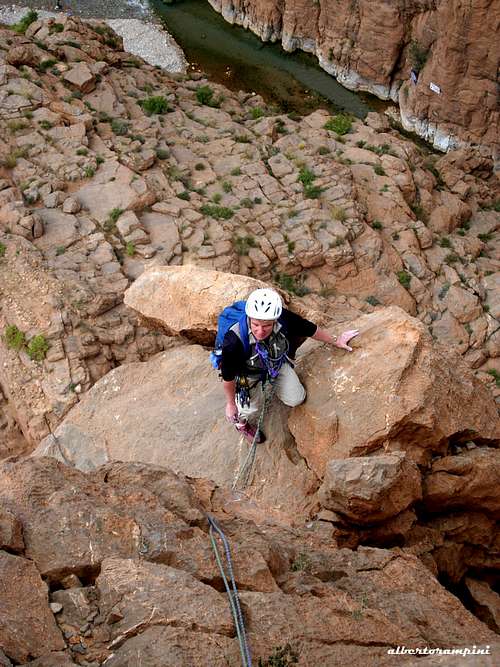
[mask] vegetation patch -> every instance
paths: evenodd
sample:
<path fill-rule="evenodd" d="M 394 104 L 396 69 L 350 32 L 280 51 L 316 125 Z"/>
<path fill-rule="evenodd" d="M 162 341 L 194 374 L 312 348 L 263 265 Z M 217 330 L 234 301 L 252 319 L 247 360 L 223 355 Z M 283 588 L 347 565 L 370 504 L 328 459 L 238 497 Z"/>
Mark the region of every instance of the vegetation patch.
<path fill-rule="evenodd" d="M 33 337 L 29 342 L 27 348 L 27 352 L 29 357 L 33 360 L 41 362 L 45 359 L 49 346 L 48 342 L 45 337 L 41 334 L 40 334 Z"/>
<path fill-rule="evenodd" d="M 21 350 L 24 346 L 26 342 L 25 334 L 14 325 L 8 325 L 5 329 L 3 338 L 7 348 L 16 350 L 17 351 Z"/>
<path fill-rule="evenodd" d="M 1 241 L 0 244 L 0 258 L 2 258 L 5 256 L 6 250 L 6 246 Z"/>
<path fill-rule="evenodd" d="M 233 209 L 226 207 L 216 205 L 208 204 L 204 204 L 200 210 L 204 215 L 207 215 L 216 219 L 230 219 L 234 213 Z"/>
<path fill-rule="evenodd" d="M 170 109 L 167 99 L 163 96 L 153 96 L 139 101 L 138 103 L 146 114 L 146 115 L 150 116 L 154 114 L 163 114 L 169 111 Z"/>
<path fill-rule="evenodd" d="M 16 32 L 20 34 L 24 34 L 28 27 L 34 22 L 38 19 L 38 13 L 30 9 L 20 20 L 20 21 L 12 26 L 12 29 Z"/>
<path fill-rule="evenodd" d="M 241 256 L 248 255 L 250 248 L 256 247 L 256 243 L 253 236 L 237 236 L 233 238 L 233 242 L 235 249 L 236 253 Z"/>
<path fill-rule="evenodd" d="M 219 107 L 222 101 L 222 98 L 215 98 L 213 89 L 208 85 L 199 86 L 196 90 L 196 95 L 197 101 L 201 104 L 215 108 Z"/>
<path fill-rule="evenodd" d="M 299 658 L 299 653 L 288 643 L 284 646 L 279 646 L 275 648 L 270 656 L 265 660 L 259 657 L 258 667 L 289 667 L 298 664 Z"/>
<path fill-rule="evenodd" d="M 429 50 L 420 45 L 418 41 L 414 40 L 410 43 L 409 50 L 409 61 L 412 68 L 418 73 L 423 69 L 427 60 L 429 54 Z"/>
<path fill-rule="evenodd" d="M 324 128 L 337 134 L 342 136 L 350 132 L 352 128 L 352 120 L 348 115 L 344 114 L 338 114 L 333 116 L 325 123 Z"/>

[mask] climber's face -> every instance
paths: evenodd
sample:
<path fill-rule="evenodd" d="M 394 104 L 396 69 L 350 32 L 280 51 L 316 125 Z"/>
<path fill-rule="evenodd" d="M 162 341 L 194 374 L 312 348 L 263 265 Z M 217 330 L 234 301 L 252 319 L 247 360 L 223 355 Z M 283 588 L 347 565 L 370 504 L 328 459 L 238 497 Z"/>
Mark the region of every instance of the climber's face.
<path fill-rule="evenodd" d="M 272 333 L 275 322 L 275 320 L 264 320 L 250 319 L 250 325 L 251 331 L 257 341 L 264 340 Z"/>

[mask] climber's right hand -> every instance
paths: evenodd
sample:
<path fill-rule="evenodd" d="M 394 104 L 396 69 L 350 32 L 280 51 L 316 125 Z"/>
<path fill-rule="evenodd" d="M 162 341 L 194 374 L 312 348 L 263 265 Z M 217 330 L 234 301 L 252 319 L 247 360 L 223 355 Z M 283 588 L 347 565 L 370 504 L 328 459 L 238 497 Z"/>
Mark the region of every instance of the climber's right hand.
<path fill-rule="evenodd" d="M 227 403 L 226 406 L 225 412 L 227 420 L 231 422 L 232 423 L 234 423 L 238 421 L 238 409 L 235 403 L 234 402 L 232 403 Z"/>

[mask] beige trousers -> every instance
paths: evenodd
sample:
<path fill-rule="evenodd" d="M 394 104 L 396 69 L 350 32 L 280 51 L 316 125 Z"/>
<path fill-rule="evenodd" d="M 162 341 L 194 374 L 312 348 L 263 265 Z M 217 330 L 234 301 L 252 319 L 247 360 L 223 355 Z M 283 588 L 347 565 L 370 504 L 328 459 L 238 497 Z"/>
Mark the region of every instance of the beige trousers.
<path fill-rule="evenodd" d="M 284 404 L 290 407 L 294 407 L 303 403 L 306 397 L 306 392 L 295 371 L 289 363 L 285 362 L 281 368 L 278 377 L 275 382 L 275 393 Z M 262 405 L 263 398 L 262 383 L 258 382 L 256 386 L 250 389 L 250 405 L 242 406 L 237 397 L 236 402 L 238 409 L 238 415 L 240 420 L 255 424 L 258 418 Z"/>

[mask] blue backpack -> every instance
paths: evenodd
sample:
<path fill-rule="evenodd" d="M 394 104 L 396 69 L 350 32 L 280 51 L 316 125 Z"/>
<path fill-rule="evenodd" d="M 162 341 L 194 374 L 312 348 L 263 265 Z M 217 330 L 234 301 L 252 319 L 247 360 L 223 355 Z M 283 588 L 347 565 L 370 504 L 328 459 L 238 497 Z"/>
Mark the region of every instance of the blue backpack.
<path fill-rule="evenodd" d="M 218 318 L 218 325 L 215 343 L 215 348 L 210 354 L 210 358 L 213 368 L 219 370 L 221 365 L 222 349 L 223 341 L 226 333 L 234 324 L 239 323 L 240 327 L 240 336 L 245 352 L 245 356 L 249 356 L 250 348 L 248 329 L 248 323 L 245 311 L 246 301 L 236 301 L 231 305 L 223 309 Z"/>
<path fill-rule="evenodd" d="M 214 369 L 220 370 L 222 355 L 222 347 L 224 338 L 226 333 L 234 324 L 239 323 L 240 339 L 242 342 L 246 359 L 250 354 L 250 346 L 247 316 L 245 312 L 246 301 L 235 301 L 233 304 L 223 309 L 218 319 L 218 325 L 215 343 L 215 348 L 210 354 L 210 359 Z M 282 332 L 286 334 L 286 328 L 282 320 L 282 315 L 278 320 L 282 327 Z"/>

